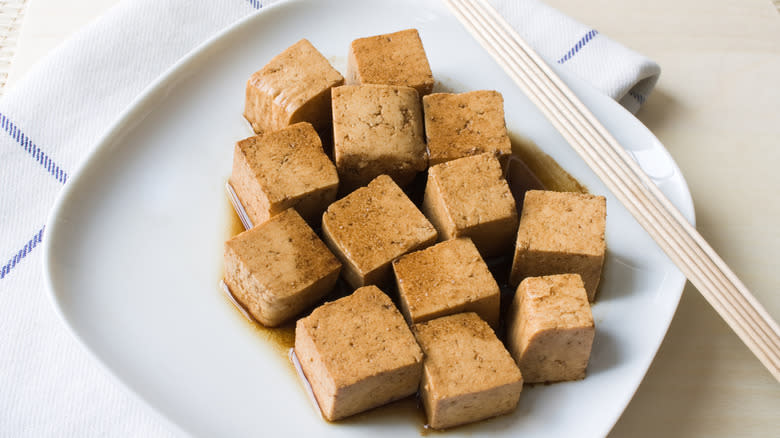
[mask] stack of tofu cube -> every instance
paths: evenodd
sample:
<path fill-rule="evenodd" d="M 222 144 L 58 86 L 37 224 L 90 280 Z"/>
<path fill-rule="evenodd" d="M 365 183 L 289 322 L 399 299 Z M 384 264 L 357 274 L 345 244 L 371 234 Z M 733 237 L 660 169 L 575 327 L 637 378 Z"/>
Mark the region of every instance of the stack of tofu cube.
<path fill-rule="evenodd" d="M 601 196 L 527 189 L 520 209 L 505 178 L 505 167 L 512 153 L 504 118 L 503 98 L 497 91 L 475 91 L 459 94 L 433 93 L 434 79 L 418 32 L 412 29 L 355 40 L 350 45 L 346 80 L 308 40 L 300 40 L 281 53 L 248 79 L 244 115 L 258 135 L 237 142 L 230 183 L 255 226 L 225 243 L 225 281 L 238 301 L 261 324 L 272 327 L 296 320 L 294 349 L 324 417 L 333 421 L 418 393 L 432 428 L 447 428 L 511 412 L 518 404 L 523 382 L 547 382 L 582 379 L 585 374 L 595 330 L 590 305 L 595 298 L 604 258 L 605 200 Z M 502 324 L 500 287 L 484 259 L 514 255 L 508 283 L 516 290 Z M 421 205 L 414 204 L 404 190 L 425 171 L 428 176 Z M 354 292 L 311 309 L 326 300 L 340 276 Z M 495 333 L 505 326 L 503 342 Z"/>

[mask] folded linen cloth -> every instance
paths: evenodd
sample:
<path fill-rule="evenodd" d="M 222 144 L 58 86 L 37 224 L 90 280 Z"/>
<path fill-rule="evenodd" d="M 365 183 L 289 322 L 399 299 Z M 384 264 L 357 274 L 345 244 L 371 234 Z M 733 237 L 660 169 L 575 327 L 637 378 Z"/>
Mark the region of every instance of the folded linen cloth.
<path fill-rule="evenodd" d="M 177 433 L 130 395 L 123 391 L 66 331 L 48 301 L 41 274 L 41 242 L 45 235 L 44 223 L 55 198 L 69 176 L 113 121 L 151 82 L 192 49 L 223 28 L 271 3 L 257 0 L 125 0 L 57 49 L 31 71 L 0 101 L 0 314 L 0 417 L 0 436 L 163 436 Z M 657 64 L 535 0 L 493 0 L 498 10 L 548 61 L 561 64 L 632 111 L 636 111 L 650 93 L 661 71 Z"/>

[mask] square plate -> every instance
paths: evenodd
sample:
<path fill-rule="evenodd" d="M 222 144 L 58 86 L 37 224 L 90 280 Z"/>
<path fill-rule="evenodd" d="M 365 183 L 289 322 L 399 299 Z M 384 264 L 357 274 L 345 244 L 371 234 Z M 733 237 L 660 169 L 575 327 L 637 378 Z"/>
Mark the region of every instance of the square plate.
<path fill-rule="evenodd" d="M 74 334 L 113 375 L 171 423 L 194 435 L 223 436 L 294 433 L 312 436 L 419 435 L 423 420 L 420 412 L 408 404 L 332 425 L 322 420 L 310 404 L 286 354 L 250 327 L 220 293 L 223 243 L 230 233 L 229 206 L 223 189 L 231 168 L 233 142 L 252 134 L 242 115 L 246 79 L 277 53 L 305 36 L 343 72 L 348 44 L 355 38 L 414 27 L 419 29 L 436 79 L 453 92 L 493 88 L 504 94 L 507 124 L 511 131 L 533 141 L 592 191 L 608 197 L 607 241 L 609 249 L 598 301 L 592 309 L 598 329 L 586 380 L 525 388 L 516 413 L 450 431 L 452 435 L 489 433 L 499 436 L 598 436 L 607 434 L 635 392 L 666 332 L 681 295 L 684 277 L 544 118 L 440 4 L 414 1 L 308 1 L 280 3 L 240 22 L 195 50 L 151 86 L 118 120 L 64 189 L 48 221 L 44 270 L 54 304 Z M 563 78 L 616 137 L 653 176 L 665 194 L 693 221 L 692 201 L 683 177 L 665 149 L 645 127 L 615 102 L 561 71 Z"/>

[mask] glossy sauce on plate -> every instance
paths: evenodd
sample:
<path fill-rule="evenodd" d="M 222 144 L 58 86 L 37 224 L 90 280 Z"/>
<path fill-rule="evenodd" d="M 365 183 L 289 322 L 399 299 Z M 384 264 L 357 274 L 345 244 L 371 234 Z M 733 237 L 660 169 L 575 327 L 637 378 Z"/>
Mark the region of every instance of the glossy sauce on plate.
<path fill-rule="evenodd" d="M 541 188 L 558 191 L 571 191 L 587 193 L 587 189 L 534 143 L 519 134 L 510 132 L 513 154 L 510 160 L 520 160 L 521 164 L 515 166 L 509 163 L 505 167 L 505 174 L 515 197 L 519 214 L 523 199 L 518 199 L 526 189 Z M 418 425 L 420 434 L 425 435 L 438 431 L 427 427 L 425 413 L 418 396 L 413 395 L 336 422 L 342 424 L 363 422 L 378 417 L 412 417 L 414 423 Z M 226 297 L 225 301 L 236 309 L 235 315 L 239 317 L 264 341 L 273 346 L 275 351 L 290 365 L 289 369 L 295 374 L 295 368 L 289 358 L 289 352 L 295 345 L 295 320 L 306 315 L 303 314 L 278 327 L 266 327 L 254 320 L 248 319 L 232 300 Z M 512 300 L 514 293 L 508 283 L 508 275 L 512 260 L 512 254 L 485 260 L 501 289 L 501 319 L 497 334 L 503 341 L 505 329 L 504 315 Z M 421 172 L 405 191 L 418 208 L 422 202 L 428 172 Z M 226 208 L 229 219 L 226 240 L 246 230 L 230 203 L 226 200 Z M 351 293 L 351 289 L 341 278 L 333 291 L 315 305 L 306 313 L 325 302 L 334 300 Z M 381 287 L 397 303 L 397 292 L 394 285 Z M 321 229 L 316 229 L 317 234 L 321 236 Z"/>

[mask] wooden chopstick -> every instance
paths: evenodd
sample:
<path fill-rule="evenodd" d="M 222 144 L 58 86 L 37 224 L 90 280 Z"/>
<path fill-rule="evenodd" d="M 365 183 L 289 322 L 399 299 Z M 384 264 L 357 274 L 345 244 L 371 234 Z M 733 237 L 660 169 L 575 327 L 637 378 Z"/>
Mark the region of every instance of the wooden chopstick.
<path fill-rule="evenodd" d="M 591 161 L 595 160 L 596 162 L 593 164 L 600 165 L 599 159 L 603 159 L 605 163 L 611 167 L 610 171 L 618 172 L 618 179 L 623 175 L 618 171 L 621 169 L 615 169 L 615 163 L 612 156 L 608 154 L 606 156 L 598 157 L 593 157 L 590 150 L 586 148 L 579 153 L 588 153 Z M 575 132 L 571 132 L 570 126 L 565 124 L 561 125 L 561 121 L 557 114 L 553 112 L 552 116 L 557 118 L 554 120 L 564 135 L 569 137 L 570 141 L 583 141 L 581 137 L 571 140 L 571 136 L 576 136 L 580 133 Z M 750 316 L 744 308 L 744 306 L 741 306 L 739 302 L 735 302 L 731 295 L 725 295 L 728 303 L 724 304 L 721 299 L 720 305 L 725 305 L 734 306 L 734 307 L 741 318 L 749 318 Z M 627 156 L 625 152 L 622 147 L 618 146 L 616 151 L 618 154 L 622 153 L 626 155 L 622 157 L 625 161 L 625 165 L 632 166 L 636 166 L 635 174 L 629 174 L 628 177 L 635 176 L 644 176 L 647 178 L 635 162 Z M 683 245 L 682 248 L 685 252 L 687 257 L 695 257 L 691 252 L 696 250 L 684 244 L 688 243 L 683 240 L 677 235 L 671 235 L 667 235 L 664 237 L 674 239 L 678 245 Z M 633 197 L 629 195 L 627 199 L 625 198 L 626 194 L 622 193 L 623 197 L 622 201 L 625 203 L 626 200 L 632 203 L 635 208 L 641 208 L 642 206 L 637 206 L 636 203 L 637 200 L 643 200 L 634 196 Z M 593 133 L 593 129 L 588 129 L 588 133 L 590 134 L 588 140 L 591 142 L 597 142 L 598 145 L 604 147 L 604 141 L 599 142 L 599 138 L 595 139 L 592 137 Z M 495 38 L 496 34 L 492 28 L 488 27 L 487 30 L 491 40 L 494 44 L 496 43 Z M 647 179 L 642 183 L 646 186 L 652 189 L 657 189 L 653 183 Z M 583 121 L 582 117 L 577 118 L 577 123 L 586 128 L 592 128 L 587 125 L 587 122 Z M 693 264 L 692 268 L 697 271 L 695 272 L 700 276 L 705 275 L 702 271 L 699 266 Z M 498 43 L 504 51 L 512 51 L 511 47 L 508 48 L 506 44 L 502 44 L 500 40 Z M 712 279 L 708 277 L 705 277 L 701 280 L 709 283 L 709 287 L 714 287 L 712 284 Z M 512 69 L 515 74 L 520 74 L 522 79 L 523 72 L 519 72 L 509 63 L 508 68 Z M 625 179 L 621 179 L 618 183 L 620 187 L 627 187 Z M 729 287 L 728 284 L 724 284 L 721 277 L 715 279 L 720 280 L 720 287 Z M 756 331 L 754 327 L 749 327 L 747 328 L 754 336 L 757 335 Z M 549 98 L 554 100 L 557 96 L 553 95 L 551 96 L 547 89 L 546 91 L 545 95 Z M 485 25 L 484 18 L 477 15 L 476 18 L 483 25 Z M 552 72 L 548 71 L 543 73 L 549 77 L 554 76 Z M 559 105 L 566 105 L 566 101 L 562 102 L 559 99 L 556 103 Z M 666 200 L 666 198 L 659 192 L 655 194 L 661 198 L 661 199 Z M 524 53 L 519 53 L 516 51 L 514 51 L 514 55 L 522 57 Z M 677 220 L 684 222 L 686 225 L 690 225 L 680 216 Z M 646 225 L 651 227 L 657 224 L 651 222 Z M 532 77 L 532 79 L 537 79 L 534 84 L 539 85 L 538 78 Z M 771 333 L 763 330 L 763 335 L 768 335 Z M 538 62 L 542 62 L 542 67 L 548 67 L 541 60 Z M 670 205 L 663 208 L 672 208 L 675 212 L 676 210 Z M 663 225 L 670 226 L 674 226 L 667 222 Z M 574 111 L 574 116 L 582 116 Z M 612 140 L 613 144 L 618 144 L 613 138 Z M 500 52 L 496 55 L 501 56 L 504 54 Z M 470 8 L 470 12 L 474 12 L 474 8 Z M 502 61 L 507 62 L 507 58 L 503 58 Z M 661 208 L 656 203 L 655 208 Z M 571 112 L 572 110 L 570 106 L 567 109 Z M 650 198 L 651 203 L 656 199 Z M 542 106 L 547 102 L 541 102 Z M 715 275 L 719 274 L 716 269 Z M 535 98 L 539 99 L 538 94 Z M 632 181 L 636 184 L 637 180 Z M 604 132 L 609 135 L 605 129 Z M 587 145 L 587 141 L 585 141 L 585 145 Z M 710 272 L 710 276 L 714 273 Z M 665 210 L 659 210 L 663 212 Z M 694 232 L 695 234 L 697 235 L 699 234 Z M 715 297 L 716 299 L 721 297 Z M 483 33 L 483 37 L 485 36 Z M 668 219 L 668 217 L 664 219 Z"/>
<path fill-rule="evenodd" d="M 590 133 L 589 137 L 591 142 L 595 141 L 592 137 L 593 130 L 581 131 L 578 132 L 577 130 L 572 131 L 570 125 L 567 126 L 563 120 L 562 122 L 560 113 L 550 112 L 555 110 L 548 107 L 546 108 L 542 108 L 547 110 L 548 114 L 556 119 L 552 120 L 567 138 L 571 142 L 583 142 L 583 132 Z M 698 276 L 700 281 L 706 284 L 706 286 L 710 288 L 714 287 L 712 282 L 720 280 L 719 282 L 721 287 L 723 287 L 723 276 L 714 278 L 712 277 L 706 277 L 702 278 L 702 275 L 713 275 L 713 272 L 703 273 L 700 265 L 695 265 L 695 264 L 690 267 L 695 271 L 689 276 L 693 280 L 695 276 Z M 747 312 L 741 302 L 735 302 L 734 295 L 726 295 L 725 297 L 729 302 L 725 305 L 733 306 L 737 305 L 735 308 L 739 318 L 751 318 L 752 315 L 747 314 Z M 681 243 L 679 235 L 673 235 L 666 234 L 666 238 L 671 237 L 675 242 L 678 246 L 678 250 L 680 248 L 685 252 L 684 256 L 689 257 L 696 257 L 691 254 L 691 248 L 689 245 L 688 247 L 684 246 L 680 247 L 679 245 L 683 245 L 687 242 L 683 241 Z M 742 327 L 748 331 L 750 335 L 754 337 L 759 336 L 758 331 L 762 332 L 763 335 L 771 335 L 772 330 L 767 330 L 766 325 L 758 327 L 758 329 L 754 326 Z M 593 156 L 595 155 L 589 153 L 593 151 L 587 149 L 578 151 L 582 154 L 583 152 L 589 155 L 590 159 L 589 158 L 590 163 L 596 164 L 597 166 L 600 164 L 599 159 L 605 160 L 609 164 L 611 160 L 609 154 L 605 157 Z M 537 89 L 531 91 L 536 91 L 536 95 L 530 97 L 534 97 L 538 101 L 543 100 L 540 102 L 543 106 L 545 102 L 543 98 L 545 96 L 539 93 L 539 88 L 535 88 Z M 632 203 L 635 211 L 644 207 L 640 204 L 638 205 L 635 199 L 629 196 L 628 201 Z M 496 55 L 501 56 L 506 51 L 506 46 L 500 47 L 505 51 L 503 52 L 499 51 L 493 54 Z M 643 224 L 647 227 L 652 227 L 657 224 L 650 222 L 646 222 Z M 630 158 L 625 164 L 629 166 L 636 164 Z M 618 195 L 622 195 L 622 201 L 626 202 L 626 192 L 622 193 L 618 193 Z M 486 39 L 489 39 L 487 34 L 482 34 L 483 42 L 487 42 Z M 483 26 L 485 18 L 483 15 L 482 17 L 476 16 L 477 20 L 481 19 Z M 724 306 L 722 299 L 717 303 L 720 307 Z M 625 184 L 625 178 L 622 178 L 622 181 L 618 181 L 618 184 Z M 502 59 L 498 59 L 505 64 L 508 62 L 506 58 Z M 550 98 L 549 89 L 545 90 L 547 97 Z M 519 74 L 522 75 L 522 72 L 518 73 L 516 68 L 514 72 L 515 75 Z M 647 202 L 649 200 L 639 198 L 639 200 Z M 513 69 L 511 64 L 507 66 L 509 69 Z M 582 118 L 576 121 L 582 124 Z M 618 173 L 618 177 L 625 176 L 625 174 L 621 175 L 622 174 Z M 562 101 L 558 100 L 557 104 L 561 106 L 561 102 Z M 613 172 L 617 171 L 613 167 L 611 170 Z M 772 347 L 777 347 L 770 344 L 769 347 L 773 349 Z M 472 13 L 475 11 L 473 9 L 468 11 Z M 718 272 L 714 272 L 714 275 L 718 276 Z M 491 42 L 496 45 L 495 39 Z M 661 230 L 655 229 L 656 232 L 663 231 Z M 721 298 L 723 297 L 716 296 L 715 299 Z M 618 153 L 622 151 L 622 148 L 618 150 Z M 651 182 L 648 184 L 654 188 Z M 495 33 L 492 34 L 493 38 L 495 38 Z M 530 84 L 526 82 L 527 88 Z M 662 225 L 670 226 L 668 223 Z M 472 25 L 476 22 L 472 20 Z M 494 46 L 494 48 L 498 48 L 500 46 Z M 654 201 L 651 197 L 650 202 Z M 666 249 L 670 249 L 668 245 Z M 766 351 L 764 351 L 764 355 L 766 355 Z M 597 162 L 593 163 L 594 159 Z M 627 206 L 632 207 L 632 204 Z M 759 345 L 759 348 L 764 346 Z M 487 28 L 491 31 L 493 29 Z M 579 125 L 580 128 L 583 125 Z M 600 146 L 597 143 L 596 146 Z M 631 175 L 628 175 L 630 179 Z M 637 195 L 634 192 L 633 195 Z M 656 219 L 660 219 L 657 216 Z M 725 287 L 729 287 L 727 284 Z M 763 347 L 762 350 L 766 350 Z M 658 208 L 657 204 L 655 207 Z M 641 176 L 641 171 L 639 171 Z M 762 352 L 757 352 L 760 354 Z"/>
<path fill-rule="evenodd" d="M 739 317 L 744 318 L 749 318 L 749 315 L 746 315 L 745 312 L 741 306 L 738 305 L 741 303 L 734 303 L 734 300 L 728 300 L 732 302 L 726 304 L 732 306 L 737 305 L 736 309 L 739 314 Z M 561 122 L 559 118 L 557 121 L 559 126 L 562 130 L 565 130 L 569 132 L 562 132 L 566 135 L 571 139 L 572 135 L 576 136 L 579 133 L 573 133 L 569 130 L 569 126 L 565 125 L 560 125 Z M 670 236 L 667 233 L 666 237 L 668 238 L 670 237 L 675 240 L 678 245 L 683 245 L 687 242 L 681 242 L 679 237 L 674 235 Z M 636 202 L 637 198 L 629 196 L 627 200 L 632 203 L 634 208 L 641 208 L 641 205 L 637 207 Z M 701 270 L 699 266 L 693 264 L 692 268 L 697 272 L 694 273 L 700 276 L 704 275 Z M 705 277 L 701 280 L 706 282 L 708 287 L 713 287 L 711 278 Z M 686 256 L 693 257 L 691 253 L 691 248 L 683 246 L 682 249 L 686 252 Z M 757 335 L 755 327 L 748 327 L 747 330 L 749 330 L 751 335 L 755 336 Z M 610 161 L 615 162 L 609 159 L 613 158 L 608 155 L 606 157 L 602 157 L 603 160 L 604 158 L 609 165 Z M 570 141 L 583 141 L 582 137 L 578 137 Z M 625 180 L 621 180 L 623 181 L 618 181 L 621 187 L 626 184 Z M 656 224 L 652 222 L 645 224 L 648 226 L 652 226 Z M 633 160 L 629 160 L 629 165 L 634 164 Z M 583 151 L 586 153 L 590 152 L 587 148 Z M 590 155 L 590 160 L 594 160 L 594 156 Z M 591 136 L 590 140 L 591 142 L 599 140 L 594 140 Z M 726 298 L 731 298 L 731 296 L 727 294 Z M 624 197 L 624 201 L 626 200 L 625 193 L 623 193 Z M 504 45 L 503 50 L 508 50 Z M 581 119 L 577 122 L 583 123 Z M 551 97 L 548 93 L 546 97 Z M 719 304 L 723 305 L 722 300 Z M 493 33 L 492 36 L 495 37 L 495 33 Z M 599 159 L 599 157 L 596 157 L 595 160 Z M 512 67 L 510 64 L 509 68 L 511 69 Z M 558 104 L 562 104 L 559 100 Z M 616 171 L 613 167 L 612 171 Z M 598 161 L 594 164 L 599 164 Z M 492 30 L 489 27 L 488 30 Z M 557 116 L 554 113 L 553 116 Z M 664 224 L 668 226 L 670 224 Z M 590 132 L 592 135 L 592 130 Z M 492 41 L 495 43 L 495 40 Z M 506 59 L 503 60 L 506 62 Z M 481 17 L 477 17 L 478 19 Z M 499 56 L 501 55 L 499 52 Z M 721 283 L 721 287 L 723 286 Z M 652 185 L 652 183 L 649 184 Z"/>
<path fill-rule="evenodd" d="M 767 312 L 725 263 L 644 172 L 638 164 L 531 47 L 520 37 L 485 0 L 443 0 L 467 29 L 504 69 L 636 219 L 778 381 L 780 381 L 780 328 Z"/>

